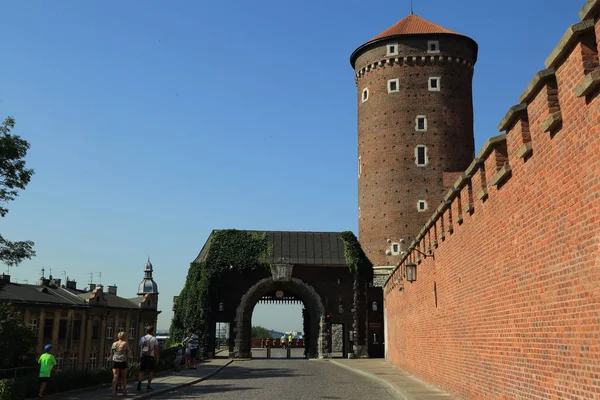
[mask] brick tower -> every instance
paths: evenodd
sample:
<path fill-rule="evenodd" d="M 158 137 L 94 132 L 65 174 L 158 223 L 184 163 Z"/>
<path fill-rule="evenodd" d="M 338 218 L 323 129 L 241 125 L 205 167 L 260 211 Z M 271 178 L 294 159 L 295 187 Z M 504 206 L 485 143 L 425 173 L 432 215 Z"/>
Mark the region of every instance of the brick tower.
<path fill-rule="evenodd" d="M 441 202 L 446 191 L 474 159 L 472 87 L 473 68 L 477 58 L 477 43 L 471 39 L 411 14 L 355 50 L 350 57 L 358 90 L 358 159 L 359 239 L 365 251 L 375 266 L 393 266 L 399 261 L 401 239 L 409 244 Z"/>

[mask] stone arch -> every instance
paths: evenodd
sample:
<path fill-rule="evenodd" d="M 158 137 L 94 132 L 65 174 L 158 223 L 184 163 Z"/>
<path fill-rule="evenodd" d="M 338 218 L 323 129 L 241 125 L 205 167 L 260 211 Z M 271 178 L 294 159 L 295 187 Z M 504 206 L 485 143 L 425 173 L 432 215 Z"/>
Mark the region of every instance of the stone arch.
<path fill-rule="evenodd" d="M 325 358 L 325 309 L 319 295 L 314 288 L 301 280 L 296 278 L 291 278 L 287 280 L 276 280 L 271 277 L 257 281 L 242 297 L 239 305 L 236 310 L 234 333 L 235 337 L 234 344 L 234 358 L 251 358 L 251 318 L 254 307 L 263 296 L 270 291 L 278 289 L 295 293 L 303 302 L 308 311 L 309 319 L 309 332 L 305 332 L 305 338 L 308 344 L 308 356 L 312 358 Z"/>

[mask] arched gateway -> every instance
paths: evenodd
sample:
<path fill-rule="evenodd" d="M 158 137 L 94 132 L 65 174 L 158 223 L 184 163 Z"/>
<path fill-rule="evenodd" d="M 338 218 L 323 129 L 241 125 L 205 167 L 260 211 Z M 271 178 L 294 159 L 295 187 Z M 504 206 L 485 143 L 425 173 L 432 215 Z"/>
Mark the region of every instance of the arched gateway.
<path fill-rule="evenodd" d="M 376 274 L 372 282 L 362 281 L 358 286 L 345 257 L 345 244 L 339 232 L 303 232 L 214 230 L 190 268 L 186 284 L 180 299 L 174 299 L 175 313 L 171 333 L 181 337 L 190 327 L 197 327 L 204 335 L 206 346 L 204 350 L 209 357 L 214 354 L 217 337 L 216 327 L 228 323 L 229 329 L 226 335 L 230 358 L 252 358 L 252 314 L 256 303 L 291 302 L 303 302 L 305 353 L 309 358 L 328 357 L 333 351 L 338 356 L 383 357 L 383 296 L 380 284 L 386 276 Z M 202 282 L 202 268 L 214 280 L 213 269 L 209 268 L 209 264 L 215 266 L 223 278 L 206 293 L 203 305 L 189 298 L 198 295 L 190 281 Z M 269 250 L 266 259 L 261 259 L 259 267 L 251 267 L 245 255 L 244 245 L 252 247 L 255 240 L 249 237 L 260 238 Z M 220 329 L 219 338 L 225 336 Z"/>
<path fill-rule="evenodd" d="M 268 293 L 278 291 L 292 293 L 302 300 L 307 310 L 309 332 L 305 332 L 307 355 L 312 358 L 326 356 L 328 352 L 327 343 L 327 329 L 325 319 L 325 309 L 318 293 L 309 285 L 297 278 L 292 278 L 293 265 L 284 264 L 274 266 L 272 277 L 262 279 L 250 288 L 242 298 L 236 312 L 235 324 L 234 357 L 239 358 L 251 358 L 251 318 L 253 309 L 259 300 Z"/>

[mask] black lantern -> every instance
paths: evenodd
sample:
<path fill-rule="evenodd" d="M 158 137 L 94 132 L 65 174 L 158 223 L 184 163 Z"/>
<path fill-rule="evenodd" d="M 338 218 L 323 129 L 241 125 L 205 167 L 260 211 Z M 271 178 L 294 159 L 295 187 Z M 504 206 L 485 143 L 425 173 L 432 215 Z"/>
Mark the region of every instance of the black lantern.
<path fill-rule="evenodd" d="M 414 262 L 409 262 L 405 267 L 406 280 L 412 283 L 412 282 L 416 281 L 417 275 L 417 266 Z"/>
<path fill-rule="evenodd" d="M 222 301 L 221 301 L 218 306 L 219 311 L 222 312 L 224 311 L 224 305 Z"/>

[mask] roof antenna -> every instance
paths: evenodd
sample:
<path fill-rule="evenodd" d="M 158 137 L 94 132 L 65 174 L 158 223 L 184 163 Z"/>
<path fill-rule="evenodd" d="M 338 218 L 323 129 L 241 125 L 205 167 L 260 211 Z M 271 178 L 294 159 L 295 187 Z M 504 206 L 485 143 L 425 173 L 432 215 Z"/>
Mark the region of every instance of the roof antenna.
<path fill-rule="evenodd" d="M 410 0 L 410 13 L 411 15 L 415 14 L 413 12 L 413 0 Z"/>

